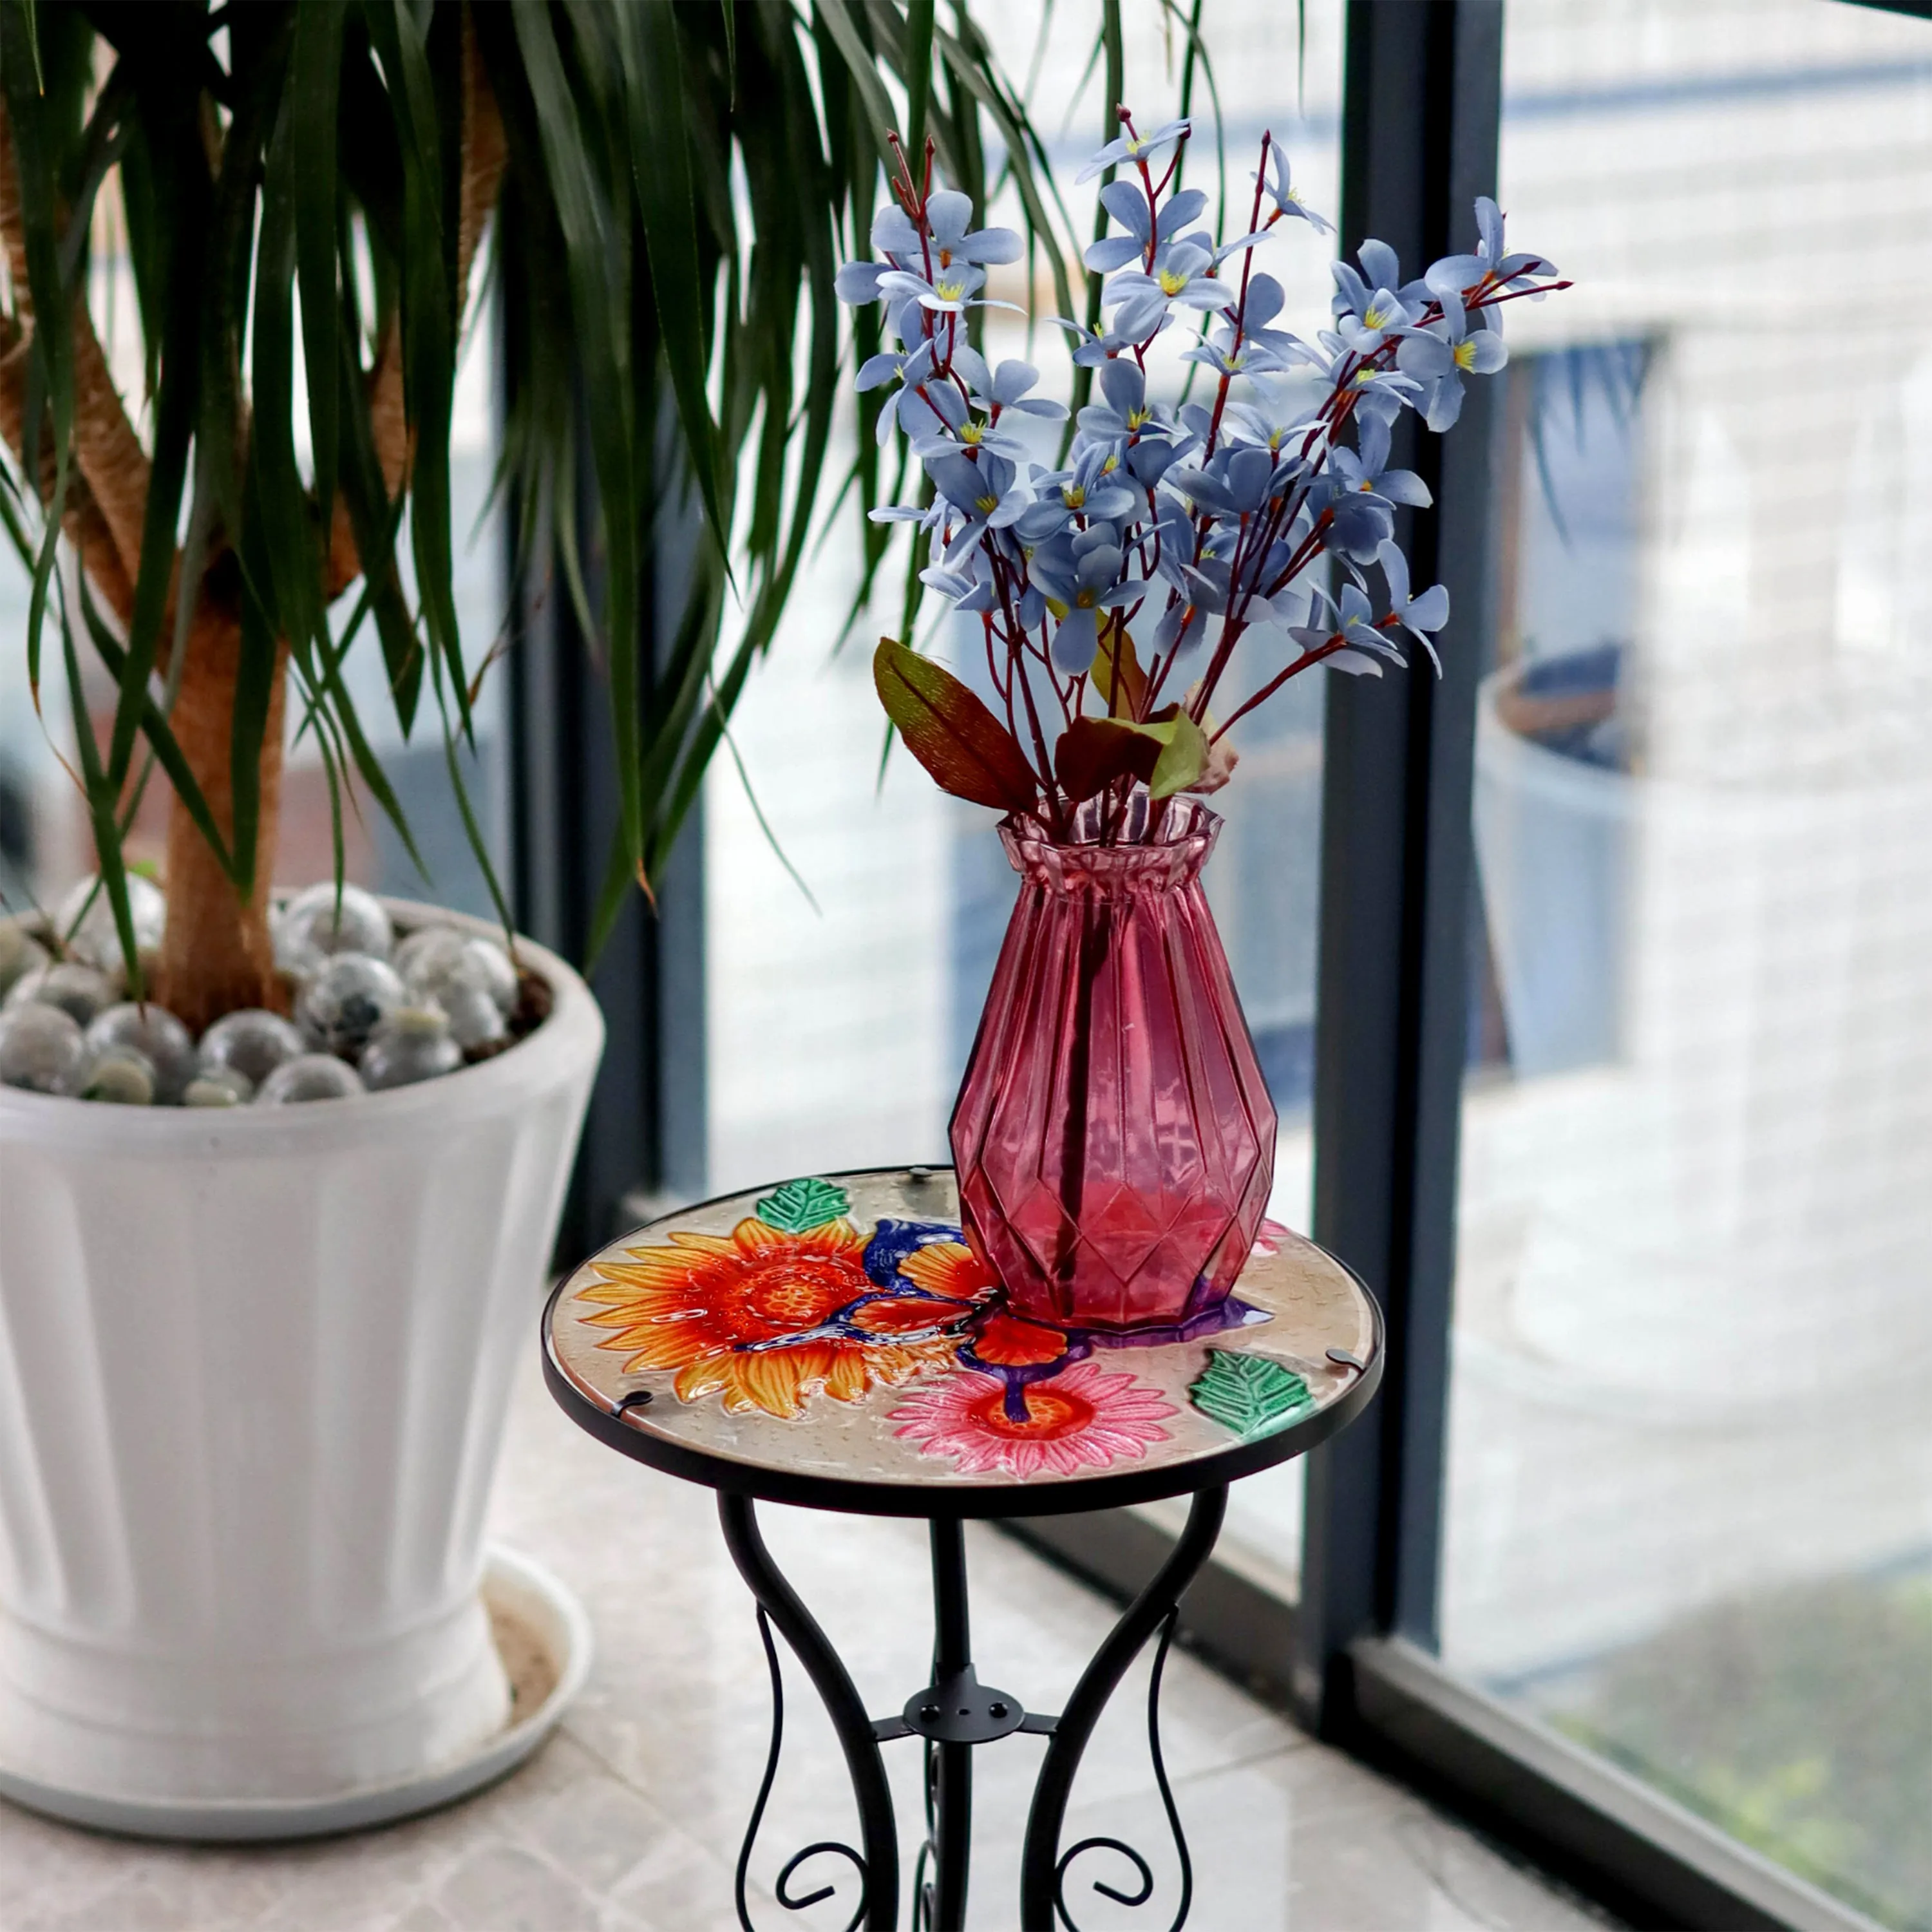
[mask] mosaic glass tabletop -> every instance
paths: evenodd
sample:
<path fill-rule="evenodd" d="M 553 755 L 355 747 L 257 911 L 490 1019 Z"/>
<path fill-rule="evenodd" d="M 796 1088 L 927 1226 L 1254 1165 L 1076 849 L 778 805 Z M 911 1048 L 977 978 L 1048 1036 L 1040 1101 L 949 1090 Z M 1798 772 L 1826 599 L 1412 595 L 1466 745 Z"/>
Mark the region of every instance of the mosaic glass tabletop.
<path fill-rule="evenodd" d="M 546 1370 L 554 1390 L 584 1426 L 638 1459 L 722 1490 L 876 1514 L 1042 1514 L 1182 1493 L 1286 1460 L 1340 1429 L 1365 1405 L 1381 1375 L 1381 1322 L 1370 1297 L 1343 1265 L 1303 1237 L 1267 1222 L 1232 1295 L 1166 1329 L 1125 1335 L 1052 1326 L 1018 1316 L 962 1238 L 951 1171 L 913 1168 L 800 1179 L 682 1210 L 622 1238 L 580 1266 L 557 1290 L 545 1318 Z"/>

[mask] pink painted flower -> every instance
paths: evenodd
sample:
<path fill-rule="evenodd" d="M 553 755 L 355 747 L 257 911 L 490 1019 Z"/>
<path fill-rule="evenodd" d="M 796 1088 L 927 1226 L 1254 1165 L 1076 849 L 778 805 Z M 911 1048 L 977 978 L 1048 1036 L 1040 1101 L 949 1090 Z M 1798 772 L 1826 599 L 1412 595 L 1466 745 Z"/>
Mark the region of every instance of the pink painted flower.
<path fill-rule="evenodd" d="M 962 1474 L 1003 1471 L 1022 1479 L 1044 1472 L 1071 1476 L 1084 1466 L 1104 1467 L 1120 1456 L 1140 1458 L 1148 1444 L 1168 1439 L 1159 1421 L 1178 1412 L 1156 1390 L 1138 1383 L 1130 1372 L 1107 1372 L 1095 1364 L 1083 1364 L 1024 1388 L 1026 1419 L 1016 1421 L 1006 1412 L 1007 1384 L 999 1378 L 968 1370 L 915 1390 L 889 1418 L 902 1425 L 896 1433 L 919 1443 L 924 1454 L 951 1457 Z"/>

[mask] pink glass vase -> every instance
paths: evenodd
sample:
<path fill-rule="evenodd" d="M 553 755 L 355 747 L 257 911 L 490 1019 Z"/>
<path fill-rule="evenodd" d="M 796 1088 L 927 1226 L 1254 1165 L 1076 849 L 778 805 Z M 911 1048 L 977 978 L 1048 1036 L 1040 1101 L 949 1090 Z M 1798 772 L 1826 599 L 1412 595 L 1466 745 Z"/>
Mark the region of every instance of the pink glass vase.
<path fill-rule="evenodd" d="M 1200 879 L 1221 820 L 1191 798 L 1153 806 L 1138 794 L 1115 843 L 1100 844 L 1098 806 L 1082 806 L 1064 842 L 1030 817 L 1009 817 L 999 830 L 1022 884 L 950 1126 L 964 1228 L 971 1244 L 1004 1284 L 1012 1308 L 1064 1327 L 1122 1330 L 1178 1325 L 1216 1309 L 1234 1285 L 1259 1229 L 1272 1180 L 1276 1120 Z"/>

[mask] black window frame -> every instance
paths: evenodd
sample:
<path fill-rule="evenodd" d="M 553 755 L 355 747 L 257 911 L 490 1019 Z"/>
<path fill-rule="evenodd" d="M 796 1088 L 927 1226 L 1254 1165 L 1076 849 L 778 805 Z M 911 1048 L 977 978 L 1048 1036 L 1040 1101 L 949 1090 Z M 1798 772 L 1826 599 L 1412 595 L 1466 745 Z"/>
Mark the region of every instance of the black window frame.
<path fill-rule="evenodd" d="M 1497 399 L 1477 389 L 1447 442 L 1403 423 L 1396 458 L 1424 473 L 1440 508 L 1404 514 L 1414 573 L 1448 586 L 1454 614 L 1441 679 L 1328 681 L 1314 1092 L 1315 1237 L 1347 1259 L 1378 1295 L 1388 1326 L 1388 1368 L 1380 1400 L 1358 1426 L 1310 1455 L 1300 1598 L 1286 1604 L 1229 1555 L 1204 1572 L 1184 1608 L 1187 1640 L 1320 1736 L 1400 1776 L 1634 1924 L 1750 1932 L 1878 1932 L 1869 1919 L 1744 1846 L 1651 1787 L 1458 1677 L 1435 1658 L 1461 1106 L 1466 1058 L 1475 694 L 1492 618 L 1491 481 Z M 1496 189 L 1505 0 L 1346 0 L 1341 241 L 1345 254 L 1375 234 L 1416 262 L 1466 246 L 1471 201 Z M 705 1130 L 702 826 L 694 822 L 653 917 L 633 905 L 594 978 L 611 1030 L 560 1252 L 570 1258 L 637 1216 L 626 1203 L 702 1192 Z M 510 558 L 525 634 L 511 662 L 516 907 L 527 931 L 578 952 L 602 865 L 608 730 L 566 600 L 544 594 L 550 575 L 543 549 Z M 1013 1525 L 1014 1532 L 1108 1592 L 1130 1594 L 1171 1548 L 1173 1538 L 1144 1513 L 1118 1511 Z M 1818 0 L 1930 18 L 1932 0 Z"/>

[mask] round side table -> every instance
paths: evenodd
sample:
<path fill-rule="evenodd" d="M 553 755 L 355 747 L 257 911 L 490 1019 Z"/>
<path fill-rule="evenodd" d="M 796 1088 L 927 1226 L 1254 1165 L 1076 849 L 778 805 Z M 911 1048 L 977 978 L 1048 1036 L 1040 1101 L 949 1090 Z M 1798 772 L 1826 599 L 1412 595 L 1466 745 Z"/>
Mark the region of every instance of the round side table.
<path fill-rule="evenodd" d="M 1138 1889 L 1095 1888 L 1122 1904 L 1145 1904 L 1155 1889 L 1147 1861 L 1120 1840 L 1090 1838 L 1062 1850 L 1060 1833 L 1074 1778 L 1095 1723 L 1136 1655 L 1158 1634 L 1148 1702 L 1154 1771 L 1180 1856 L 1181 1895 L 1172 1925 L 1185 1922 L 1192 1888 L 1186 1844 L 1160 1754 L 1157 1718 L 1161 1671 L 1182 1594 L 1212 1552 L 1233 1479 L 1290 1460 L 1348 1425 L 1372 1397 L 1382 1370 L 1381 1318 L 1372 1298 L 1343 1265 L 1304 1238 L 1267 1223 L 1231 1298 L 1193 1310 L 1170 1328 L 1126 1334 L 1058 1328 L 1016 1316 L 962 1240 L 951 1171 L 915 1167 L 802 1179 L 684 1209 L 623 1238 L 579 1268 L 552 1295 L 543 1321 L 545 1379 L 566 1413 L 598 1439 L 642 1462 L 716 1490 L 726 1545 L 754 1598 L 774 1697 L 771 1748 L 736 1868 L 737 1916 L 751 1932 L 746 1873 L 779 1758 L 783 1694 L 772 1626 L 784 1636 L 826 1707 L 841 1743 L 860 1818 L 860 1846 L 824 1840 L 795 1852 L 779 1871 L 776 1897 L 794 1911 L 834 1894 L 801 1870 L 812 1860 L 844 1859 L 860 1883 L 848 1931 L 887 1932 L 898 1924 L 900 1853 L 881 1747 L 916 1736 L 926 1749 L 928 1829 L 913 1875 L 913 1925 L 921 1932 L 959 1932 L 970 1873 L 973 1750 L 1018 1731 L 1046 1737 L 1023 1847 L 1018 1922 L 1024 1932 L 1076 1925 L 1066 1888 L 1074 1862 L 1102 1848 L 1127 1860 Z M 1016 1694 L 980 1684 L 971 1654 L 962 1522 L 1088 1510 L 1186 1495 L 1192 1504 L 1176 1547 L 1095 1654 L 1062 1712 L 1030 1712 Z M 842 1513 L 919 1517 L 929 1522 L 934 1608 L 933 1678 L 890 1715 L 868 1715 L 841 1660 L 764 1544 L 754 1507 L 761 1499 Z"/>

